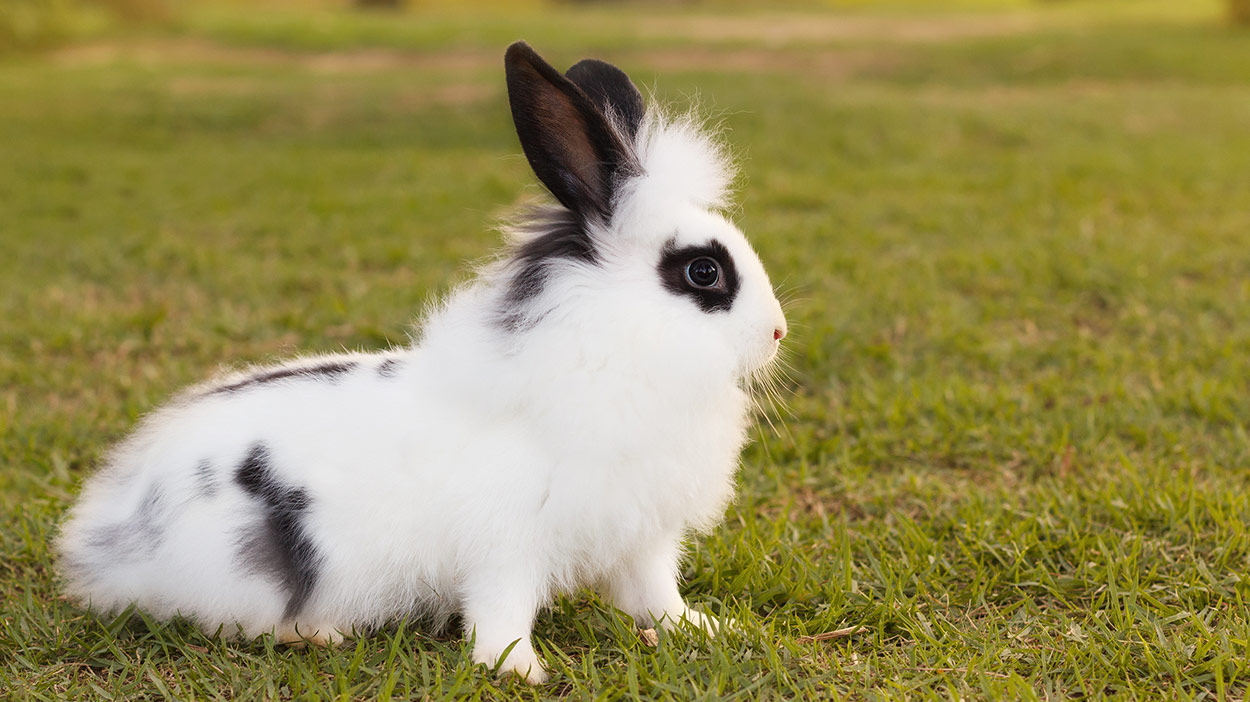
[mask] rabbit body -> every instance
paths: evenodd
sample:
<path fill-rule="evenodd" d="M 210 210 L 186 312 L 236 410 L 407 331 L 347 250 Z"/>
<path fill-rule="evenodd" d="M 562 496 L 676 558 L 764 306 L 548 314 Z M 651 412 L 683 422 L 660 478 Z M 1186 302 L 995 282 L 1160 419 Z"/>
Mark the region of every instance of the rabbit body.
<path fill-rule="evenodd" d="M 579 219 L 578 230 L 593 247 L 593 260 L 577 255 L 525 256 L 541 237 L 516 232 L 512 256 L 494 262 L 427 316 L 412 347 L 383 353 L 315 357 L 229 375 L 188 390 L 144 421 L 87 483 L 58 540 L 68 594 L 98 610 L 115 611 L 134 604 L 159 619 L 181 614 L 210 631 L 332 642 L 406 615 L 443 624 L 456 614 L 475 641 L 474 658 L 537 682 L 546 678 L 529 638 L 534 614 L 558 594 L 593 586 L 642 625 L 713 624 L 685 606 L 675 584 L 682 538 L 717 522 L 732 494 L 732 479 L 747 430 L 750 401 L 742 379 L 772 359 L 785 325 L 761 264 L 739 232 L 713 209 L 727 179 L 719 154 L 685 125 L 649 115 L 632 143 L 643 177 L 616 180 L 610 217 Z M 667 259 L 713 243 L 734 286 L 727 309 L 710 288 L 673 294 L 683 282 L 658 284 Z M 537 274 L 542 285 L 518 286 Z"/>
<path fill-rule="evenodd" d="M 467 597 L 518 597 L 521 610 L 538 608 L 557 593 L 605 581 L 654 549 L 674 550 L 687 525 L 709 523 L 724 508 L 744 424 L 744 399 L 736 386 L 691 388 L 691 398 L 716 394 L 725 411 L 713 417 L 665 402 L 666 396 L 627 381 L 640 375 L 612 348 L 595 360 L 584 343 L 560 347 L 583 356 L 575 365 L 561 366 L 548 354 L 549 374 L 535 374 L 527 352 L 465 366 L 460 344 L 446 335 L 447 349 L 433 343 L 400 353 L 324 358 L 295 367 L 349 367 L 333 380 L 297 376 L 229 391 L 198 390 L 152 417 L 87 488 L 61 538 L 72 594 L 105 611 L 135 604 L 157 617 L 188 616 L 209 630 L 239 624 L 247 637 L 273 632 L 287 639 L 308 636 L 329 640 L 406 615 L 440 620 L 463 611 Z M 271 501 L 242 483 L 238 471 L 260 449 L 273 492 L 303 490 L 300 536 L 315 545 L 314 553 L 283 557 L 267 535 L 274 512 Z M 313 583 L 290 583 L 291 558 L 308 558 Z M 620 403 L 600 417 L 592 410 L 608 395 Z M 288 612 L 294 596 L 307 589 L 298 612 Z"/>

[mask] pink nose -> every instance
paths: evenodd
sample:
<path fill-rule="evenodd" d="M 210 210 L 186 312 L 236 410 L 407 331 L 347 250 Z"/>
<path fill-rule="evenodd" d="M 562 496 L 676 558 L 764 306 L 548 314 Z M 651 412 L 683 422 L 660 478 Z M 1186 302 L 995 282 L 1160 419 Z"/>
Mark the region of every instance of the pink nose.
<path fill-rule="evenodd" d="M 775 341 L 780 341 L 785 336 L 785 332 L 780 329 L 775 329 L 773 337 Z"/>

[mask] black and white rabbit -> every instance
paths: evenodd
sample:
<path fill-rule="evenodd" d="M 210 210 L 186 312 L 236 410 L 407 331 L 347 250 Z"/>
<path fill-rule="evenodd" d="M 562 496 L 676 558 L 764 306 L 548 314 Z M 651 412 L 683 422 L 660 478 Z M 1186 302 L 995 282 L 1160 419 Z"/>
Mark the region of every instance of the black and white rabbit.
<path fill-rule="evenodd" d="M 733 171 L 721 147 L 691 120 L 667 118 L 645 104 L 626 74 L 608 63 L 587 59 L 561 74 L 520 41 L 506 51 L 508 97 L 520 143 L 536 175 L 559 202 L 526 216 L 512 230 L 508 252 L 428 314 L 412 347 L 380 353 L 320 356 L 234 374 L 188 389 L 145 420 L 86 484 L 59 535 L 60 566 L 70 596 L 101 612 L 134 605 L 156 617 L 186 616 L 205 629 L 328 643 L 401 617 L 462 618 L 465 633 L 475 635 L 474 659 L 539 683 L 547 678 L 529 638 L 536 612 L 558 595 L 591 586 L 645 627 L 686 621 L 713 629 L 716 622 L 685 605 L 676 584 L 683 535 L 717 523 L 727 504 L 749 421 L 749 378 L 772 362 L 787 325 L 762 264 L 742 234 L 721 213 Z"/>

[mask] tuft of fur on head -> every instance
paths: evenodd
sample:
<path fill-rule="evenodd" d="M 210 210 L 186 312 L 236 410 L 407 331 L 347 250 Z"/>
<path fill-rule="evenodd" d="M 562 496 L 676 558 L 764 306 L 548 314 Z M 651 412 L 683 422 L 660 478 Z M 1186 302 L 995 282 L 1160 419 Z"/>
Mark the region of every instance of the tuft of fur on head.
<path fill-rule="evenodd" d="M 689 203 L 708 209 L 722 210 L 727 207 L 732 183 L 736 176 L 736 167 L 717 131 L 711 128 L 693 111 L 673 116 L 653 107 L 649 109 L 634 144 L 644 174 L 631 182 L 631 195 L 650 203 L 658 203 L 663 201 Z"/>

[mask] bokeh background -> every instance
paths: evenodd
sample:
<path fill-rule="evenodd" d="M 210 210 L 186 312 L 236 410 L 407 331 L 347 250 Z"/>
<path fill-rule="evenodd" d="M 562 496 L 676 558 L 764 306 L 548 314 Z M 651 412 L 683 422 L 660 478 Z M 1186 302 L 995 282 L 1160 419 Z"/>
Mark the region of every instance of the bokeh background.
<path fill-rule="evenodd" d="M 1248 678 L 1250 533 L 1250 27 L 1246 0 L 829 0 L 825 2 L 361 2 L 330 0 L 0 0 L 0 572 L 0 690 L 19 699 L 500 696 L 1073 698 L 1102 696 L 1241 699 Z M 503 48 L 523 37 L 560 68 L 588 55 L 616 62 L 665 104 L 702 109 L 742 159 L 735 218 L 754 242 L 784 296 L 792 326 L 781 389 L 744 456 L 739 499 L 713 534 L 692 540 L 685 575 L 689 599 L 736 618 L 742 629 L 711 642 L 665 638 L 653 649 L 591 594 L 565 598 L 537 624 L 557 680 L 539 691 L 493 681 L 467 664 L 463 642 L 398 626 L 339 651 L 288 651 L 263 642 L 232 644 L 133 616 L 104 621 L 60 601 L 48 544 L 63 509 L 106 448 L 172 392 L 227 365 L 263 363 L 292 353 L 381 348 L 404 341 L 417 314 L 499 244 L 493 224 L 519 201 L 540 197 L 511 129 L 502 77 Z"/>

